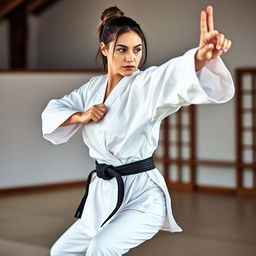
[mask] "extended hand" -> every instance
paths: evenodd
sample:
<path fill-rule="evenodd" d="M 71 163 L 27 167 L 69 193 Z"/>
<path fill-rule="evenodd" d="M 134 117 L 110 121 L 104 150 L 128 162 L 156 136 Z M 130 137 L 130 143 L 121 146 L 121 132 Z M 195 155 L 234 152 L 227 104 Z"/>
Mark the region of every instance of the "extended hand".
<path fill-rule="evenodd" d="M 213 13 L 213 7 L 211 6 L 207 6 L 206 10 L 201 11 L 200 28 L 200 38 L 199 49 L 197 52 L 196 57 L 196 61 L 206 64 L 209 61 L 219 56 L 224 52 L 226 52 L 230 49 L 231 45 L 231 40 L 227 39 L 224 34 L 219 33 L 217 30 L 214 30 Z"/>

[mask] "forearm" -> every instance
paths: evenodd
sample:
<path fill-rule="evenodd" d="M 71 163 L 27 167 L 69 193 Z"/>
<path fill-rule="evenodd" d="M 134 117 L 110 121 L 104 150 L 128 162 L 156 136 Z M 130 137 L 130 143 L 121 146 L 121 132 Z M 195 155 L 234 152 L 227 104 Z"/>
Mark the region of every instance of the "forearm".
<path fill-rule="evenodd" d="M 74 124 L 79 123 L 81 123 L 81 118 L 80 118 L 82 114 L 81 112 L 77 112 L 72 115 L 59 126 L 65 126 Z"/>
<path fill-rule="evenodd" d="M 221 58 L 217 57 L 209 61 L 200 71 L 201 72 L 197 74 L 198 80 L 202 89 L 204 90 L 204 94 L 207 94 L 207 96 L 213 104 L 214 103 L 222 103 L 226 102 L 232 98 L 234 94 L 234 87 L 233 80 L 229 71 L 223 62 Z"/>

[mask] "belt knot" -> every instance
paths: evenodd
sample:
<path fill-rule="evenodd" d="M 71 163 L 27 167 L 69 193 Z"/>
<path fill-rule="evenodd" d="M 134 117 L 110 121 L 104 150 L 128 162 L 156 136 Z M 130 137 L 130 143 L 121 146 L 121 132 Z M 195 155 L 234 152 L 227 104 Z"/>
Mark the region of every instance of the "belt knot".
<path fill-rule="evenodd" d="M 81 218 L 89 190 L 89 185 L 92 178 L 93 173 L 97 172 L 96 173 L 98 177 L 107 180 L 109 180 L 115 177 L 118 187 L 117 203 L 116 206 L 112 212 L 108 217 L 103 223 L 101 227 L 116 213 L 121 206 L 124 196 L 124 184 L 122 176 L 135 174 L 151 170 L 153 170 L 155 167 L 153 160 L 153 156 L 145 159 L 130 163 L 114 167 L 111 165 L 103 164 L 99 164 L 96 160 L 96 168 L 89 173 L 86 184 L 86 190 L 84 195 L 79 205 L 74 217 Z"/>
<path fill-rule="evenodd" d="M 109 180 L 113 178 L 114 176 L 112 175 L 110 175 L 112 174 L 108 172 L 108 169 L 112 169 L 113 171 L 114 167 L 112 165 L 108 165 L 103 163 L 104 164 L 97 164 L 96 168 L 96 172 L 98 177 L 103 179 L 105 180 Z"/>

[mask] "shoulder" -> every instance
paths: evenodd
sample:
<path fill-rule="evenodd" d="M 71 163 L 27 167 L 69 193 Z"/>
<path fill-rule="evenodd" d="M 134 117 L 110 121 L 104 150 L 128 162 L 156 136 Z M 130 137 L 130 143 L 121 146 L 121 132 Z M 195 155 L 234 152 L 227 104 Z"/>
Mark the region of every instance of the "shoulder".
<path fill-rule="evenodd" d="M 148 77 L 150 77 L 150 75 L 153 71 L 157 69 L 157 66 L 151 66 L 149 67 L 144 70 L 139 70 L 135 71 L 134 75 L 133 75 L 135 83 L 136 82 L 142 83 L 140 82 L 143 81 Z"/>
<path fill-rule="evenodd" d="M 157 68 L 157 66 L 151 66 L 149 67 L 144 70 L 137 70 L 137 71 L 135 75 L 140 75 L 138 76 L 149 73 Z"/>

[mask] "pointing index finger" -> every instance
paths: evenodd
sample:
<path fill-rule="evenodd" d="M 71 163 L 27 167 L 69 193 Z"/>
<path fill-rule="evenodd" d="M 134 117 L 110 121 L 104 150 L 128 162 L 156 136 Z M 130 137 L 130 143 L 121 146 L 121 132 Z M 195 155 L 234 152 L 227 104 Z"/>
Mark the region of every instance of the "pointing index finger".
<path fill-rule="evenodd" d="M 206 13 L 205 11 L 201 11 L 200 27 L 201 34 L 206 34 L 208 32 L 207 23 L 206 16 L 207 18 Z"/>
<path fill-rule="evenodd" d="M 213 14 L 213 7 L 211 6 L 207 6 L 207 18 L 208 28 L 208 32 L 210 32 L 214 30 Z"/>

